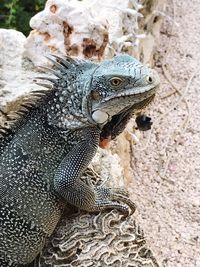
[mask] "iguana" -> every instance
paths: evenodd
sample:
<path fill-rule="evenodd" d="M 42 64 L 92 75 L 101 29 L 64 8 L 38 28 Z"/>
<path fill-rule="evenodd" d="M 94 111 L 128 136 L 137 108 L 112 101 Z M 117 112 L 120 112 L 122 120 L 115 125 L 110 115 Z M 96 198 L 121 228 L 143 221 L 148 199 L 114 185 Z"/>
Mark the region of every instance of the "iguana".
<path fill-rule="evenodd" d="M 49 88 L 33 93 L 34 104 L 24 101 L 21 114 L 13 122 L 8 132 L 4 128 L 0 144 L 0 267 L 17 266 L 31 262 L 43 248 L 46 239 L 51 235 L 59 220 L 66 205 L 71 204 L 83 210 L 90 212 L 98 211 L 109 208 L 120 210 L 127 215 L 130 207 L 134 210 L 134 205 L 129 199 L 125 190 L 118 188 L 114 189 L 102 187 L 92 187 L 83 182 L 80 178 L 95 154 L 99 145 L 101 146 L 105 139 L 113 139 L 124 129 L 133 112 L 146 106 L 153 98 L 159 85 L 159 79 L 156 71 L 148 68 L 132 57 L 127 55 L 119 55 L 110 60 L 97 63 L 91 61 L 77 60 L 67 57 L 59 57 L 54 55 L 48 58 L 55 64 L 50 70 L 55 76 L 55 78 L 50 77 L 44 78 L 51 82 L 51 87 L 48 82 L 39 84 Z"/>

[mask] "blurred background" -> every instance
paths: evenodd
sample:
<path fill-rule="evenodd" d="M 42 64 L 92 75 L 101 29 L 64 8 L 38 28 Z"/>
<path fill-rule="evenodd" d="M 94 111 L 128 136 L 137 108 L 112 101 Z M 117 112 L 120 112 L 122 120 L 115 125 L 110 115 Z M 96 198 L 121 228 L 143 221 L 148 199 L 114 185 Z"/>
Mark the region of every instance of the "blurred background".
<path fill-rule="evenodd" d="M 41 10 L 42 10 L 45 4 L 46 0 L 0 0 L 0 28 L 15 29 L 22 32 L 27 36 L 29 33 L 31 29 L 29 25 L 30 18 Z"/>

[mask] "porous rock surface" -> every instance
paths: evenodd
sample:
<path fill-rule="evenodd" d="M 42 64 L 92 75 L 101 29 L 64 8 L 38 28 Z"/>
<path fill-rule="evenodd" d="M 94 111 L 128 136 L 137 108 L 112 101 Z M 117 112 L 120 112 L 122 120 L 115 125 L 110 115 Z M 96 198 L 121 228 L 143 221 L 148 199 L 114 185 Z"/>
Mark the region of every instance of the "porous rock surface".
<path fill-rule="evenodd" d="M 6 104 L 16 100 L 16 98 L 33 90 L 40 88 L 32 81 L 37 74 L 37 70 L 33 68 L 33 64 L 29 61 L 24 59 L 23 56 L 24 50 L 24 46 L 26 42 L 26 37 L 22 33 L 15 30 L 0 29 L 0 106 L 1 108 L 6 105 Z"/>
<path fill-rule="evenodd" d="M 136 46 L 138 46 L 139 39 L 145 35 L 138 35 L 138 17 L 143 16 L 139 11 L 142 6 L 137 0 L 123 0 L 125 1 L 115 0 L 102 1 L 96 0 L 91 1 L 89 0 L 80 1 L 76 0 L 72 1 L 68 0 L 48 0 L 43 11 L 40 12 L 31 19 L 30 24 L 33 29 L 27 39 L 25 55 L 34 62 L 35 65 L 47 64 L 46 59 L 40 56 L 47 53 L 61 53 L 82 58 L 90 58 L 99 60 L 112 57 L 115 53 L 126 52 L 130 54 L 136 54 Z"/>
<path fill-rule="evenodd" d="M 125 219 L 125 218 L 116 211 L 115 210 L 108 212 L 100 213 L 96 215 L 84 214 L 76 214 L 68 219 L 64 218 L 60 223 L 58 228 L 56 229 L 56 233 L 44 250 L 42 256 L 39 260 L 39 266 L 48 267 L 58 266 L 73 267 L 77 266 L 81 267 L 92 266 L 102 267 L 106 266 L 115 267 L 159 267 L 151 251 L 147 247 L 143 232 L 131 217 Z"/>

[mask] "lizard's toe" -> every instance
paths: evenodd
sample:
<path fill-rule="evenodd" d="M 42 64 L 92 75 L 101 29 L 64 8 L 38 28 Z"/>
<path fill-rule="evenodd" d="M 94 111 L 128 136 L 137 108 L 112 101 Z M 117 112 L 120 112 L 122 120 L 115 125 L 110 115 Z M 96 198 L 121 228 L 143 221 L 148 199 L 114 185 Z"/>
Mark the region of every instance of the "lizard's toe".
<path fill-rule="evenodd" d="M 116 193 L 114 193 L 112 197 L 112 200 L 119 201 L 122 203 L 126 204 L 128 206 L 130 210 L 129 215 L 133 214 L 134 213 L 136 209 L 136 205 L 135 204 L 128 196 Z"/>
<path fill-rule="evenodd" d="M 129 195 L 127 191 L 121 188 L 113 188 L 115 189 L 103 187 L 98 187 L 97 189 L 96 187 L 97 198 L 99 203 L 101 202 L 105 208 L 111 208 L 121 210 L 126 215 L 130 215 L 134 213 L 136 208 L 135 204 L 130 200 Z"/>
<path fill-rule="evenodd" d="M 126 190 L 122 188 L 114 188 L 110 190 L 113 192 L 111 193 L 120 195 L 124 196 L 129 197 L 129 192 Z"/>

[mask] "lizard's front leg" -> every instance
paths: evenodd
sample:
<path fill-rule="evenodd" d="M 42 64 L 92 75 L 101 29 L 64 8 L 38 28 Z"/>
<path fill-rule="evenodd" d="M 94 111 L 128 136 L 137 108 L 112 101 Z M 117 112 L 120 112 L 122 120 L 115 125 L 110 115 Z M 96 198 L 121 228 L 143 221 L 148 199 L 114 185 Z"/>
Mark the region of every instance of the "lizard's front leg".
<path fill-rule="evenodd" d="M 81 209 L 89 211 L 98 211 L 102 210 L 106 208 L 115 208 L 121 210 L 126 213 L 130 212 L 128 206 L 134 209 L 134 205 L 128 198 L 124 190 L 107 188 L 101 186 L 94 188 L 81 181 L 80 177 L 91 161 L 97 150 L 99 142 L 99 130 L 94 128 L 87 128 L 82 136 L 81 140 L 77 143 L 62 161 L 59 166 L 56 172 L 54 179 L 54 188 L 58 194 L 64 198 L 67 202 Z M 126 204 L 121 204 L 116 201 L 124 202 Z"/>

